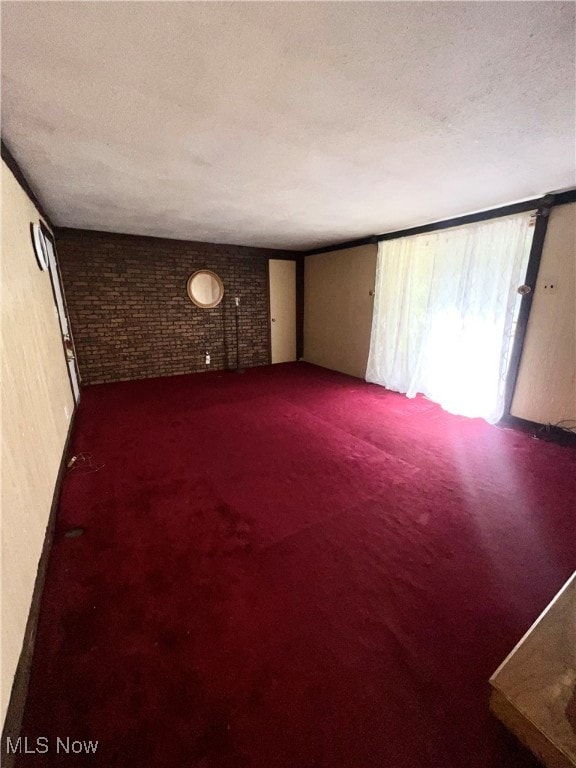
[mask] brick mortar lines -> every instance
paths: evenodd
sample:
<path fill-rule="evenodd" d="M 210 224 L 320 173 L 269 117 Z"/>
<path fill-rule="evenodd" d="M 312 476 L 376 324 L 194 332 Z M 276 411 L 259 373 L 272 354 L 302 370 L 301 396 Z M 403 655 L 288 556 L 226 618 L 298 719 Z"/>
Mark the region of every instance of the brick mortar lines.
<path fill-rule="evenodd" d="M 245 367 L 269 364 L 270 335 L 268 296 L 268 257 L 285 258 L 285 252 L 251 248 L 68 230 L 56 230 L 57 251 L 74 339 L 82 383 L 91 384 L 172 375 L 209 370 L 236 368 L 235 295 L 241 299 L 239 320 L 240 362 Z M 224 285 L 224 299 L 218 307 L 207 310 L 196 307 L 188 298 L 186 287 L 189 276 L 198 269 L 210 269 L 220 276 Z M 205 354 L 209 351 L 212 363 L 206 367 Z"/>

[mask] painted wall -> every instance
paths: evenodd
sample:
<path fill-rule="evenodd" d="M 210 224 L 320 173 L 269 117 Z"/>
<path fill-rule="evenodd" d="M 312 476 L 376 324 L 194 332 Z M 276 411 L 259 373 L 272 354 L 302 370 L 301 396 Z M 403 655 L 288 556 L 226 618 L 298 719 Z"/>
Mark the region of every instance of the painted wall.
<path fill-rule="evenodd" d="M 549 222 L 525 339 L 524 347 L 511 412 L 514 416 L 545 424 L 576 418 L 576 203 L 553 208 Z M 548 293 L 543 286 L 551 282 L 557 283 L 555 292 Z"/>
<path fill-rule="evenodd" d="M 369 245 L 355 248 L 310 256 L 305 259 L 304 359 L 309 362 L 364 379 L 369 350 L 373 305 L 373 299 L 368 292 L 374 289 L 377 253 L 377 245 Z"/>
<path fill-rule="evenodd" d="M 30 234 L 30 223 L 39 220 L 39 214 L 6 165 L 2 162 L 2 261 L 1 274 L 2 296 L 2 573 L 2 674 L 1 717 L 4 721 L 12 683 L 20 653 L 59 466 L 73 409 L 73 400 L 62 345 L 49 274 L 39 270 L 33 251 Z"/>
<path fill-rule="evenodd" d="M 239 296 L 240 362 L 245 367 L 268 364 L 270 357 L 270 338 L 268 294 L 268 258 L 284 252 L 154 238 L 66 229 L 56 231 L 56 241 L 81 376 L 83 384 L 126 380 L 236 367 L 235 296 Z M 210 269 L 219 275 L 224 285 L 224 298 L 220 305 L 212 309 L 200 309 L 189 300 L 186 288 L 189 276 L 198 269 Z M 212 358 L 208 367 L 204 361 L 207 350 Z"/>

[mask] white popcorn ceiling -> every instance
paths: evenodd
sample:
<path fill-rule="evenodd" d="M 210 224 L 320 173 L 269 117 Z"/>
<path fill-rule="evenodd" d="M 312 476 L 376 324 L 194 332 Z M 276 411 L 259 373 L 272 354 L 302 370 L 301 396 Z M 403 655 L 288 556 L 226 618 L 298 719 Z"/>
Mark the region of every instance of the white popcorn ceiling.
<path fill-rule="evenodd" d="M 301 250 L 430 222 L 571 187 L 575 182 L 575 4 L 558 2 L 257 2 L 2 2 L 2 135 L 57 225 L 154 236 Z"/>

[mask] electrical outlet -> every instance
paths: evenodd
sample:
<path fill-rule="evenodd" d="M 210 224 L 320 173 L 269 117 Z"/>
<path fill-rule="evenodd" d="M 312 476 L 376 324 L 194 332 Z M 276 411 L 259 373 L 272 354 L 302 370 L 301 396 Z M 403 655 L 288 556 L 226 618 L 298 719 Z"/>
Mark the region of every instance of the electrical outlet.
<path fill-rule="evenodd" d="M 556 293 L 558 288 L 557 283 L 557 279 L 552 276 L 548 276 L 542 280 L 542 284 L 543 292 L 549 294 Z"/>
<path fill-rule="evenodd" d="M 205 356 L 205 363 L 206 365 L 210 365 L 211 357 L 210 353 L 207 352 Z"/>

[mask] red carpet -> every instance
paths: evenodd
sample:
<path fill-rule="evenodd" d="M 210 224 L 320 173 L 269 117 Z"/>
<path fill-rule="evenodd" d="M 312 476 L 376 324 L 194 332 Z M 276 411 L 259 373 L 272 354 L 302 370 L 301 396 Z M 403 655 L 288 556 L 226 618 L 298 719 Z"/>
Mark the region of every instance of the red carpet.
<path fill-rule="evenodd" d="M 51 737 L 49 754 L 21 757 L 17 765 L 118 768 L 529 768 L 537 764 L 488 713 L 488 677 L 576 567 L 576 452 L 517 431 L 497 429 L 481 421 L 453 417 L 422 398 L 411 401 L 373 385 L 301 363 L 249 370 L 245 375 L 215 373 L 97 386 L 84 390 L 72 451 L 91 453 L 94 472 L 81 463 L 67 474 L 44 596 L 24 734 Z M 55 754 L 55 736 L 100 742 L 94 756 Z M 80 539 L 63 536 L 74 525 L 86 528 Z"/>

